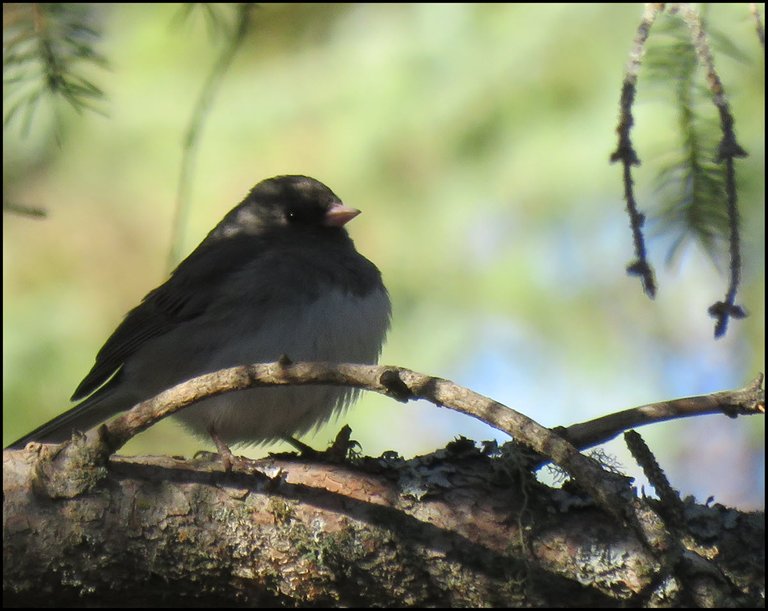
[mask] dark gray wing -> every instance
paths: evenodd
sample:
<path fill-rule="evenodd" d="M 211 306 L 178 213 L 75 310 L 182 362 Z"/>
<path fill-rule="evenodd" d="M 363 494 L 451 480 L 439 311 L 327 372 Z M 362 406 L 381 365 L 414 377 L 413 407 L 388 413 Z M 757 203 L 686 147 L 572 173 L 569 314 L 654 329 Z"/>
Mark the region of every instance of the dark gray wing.
<path fill-rule="evenodd" d="M 162 335 L 177 325 L 201 315 L 216 298 L 218 288 L 232 274 L 264 252 L 264 240 L 254 236 L 241 235 L 213 241 L 205 241 L 179 265 L 166 282 L 146 295 L 140 304 L 128 313 L 97 354 L 95 364 L 79 385 L 72 396 L 72 400 L 78 400 L 92 393 L 114 375 L 129 357 L 149 339 Z"/>

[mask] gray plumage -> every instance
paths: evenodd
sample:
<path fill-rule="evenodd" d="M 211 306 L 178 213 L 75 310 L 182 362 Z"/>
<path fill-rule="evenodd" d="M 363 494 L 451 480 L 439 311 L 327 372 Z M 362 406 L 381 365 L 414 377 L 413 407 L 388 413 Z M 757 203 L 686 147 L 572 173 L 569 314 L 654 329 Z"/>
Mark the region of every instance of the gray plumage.
<path fill-rule="evenodd" d="M 84 399 L 80 404 L 9 446 L 22 447 L 29 441 L 60 442 L 69 438 L 74 430 L 84 431 L 184 380 L 235 365 L 274 361 L 284 354 L 292 360 L 376 363 L 389 325 L 390 301 L 377 267 L 357 252 L 343 225 L 359 212 L 345 206 L 323 183 L 304 176 L 280 176 L 262 182 L 210 232 L 203 242 L 177 267 L 166 282 L 149 293 L 125 318 L 98 353 L 94 366 L 75 391 L 73 400 Z M 260 443 L 291 435 L 299 435 L 326 421 L 335 412 L 347 406 L 356 393 L 349 388 L 325 386 L 295 386 L 251 389 L 208 398 L 184 410 L 177 416 L 196 434 L 205 435 L 212 430 L 226 443 Z"/>

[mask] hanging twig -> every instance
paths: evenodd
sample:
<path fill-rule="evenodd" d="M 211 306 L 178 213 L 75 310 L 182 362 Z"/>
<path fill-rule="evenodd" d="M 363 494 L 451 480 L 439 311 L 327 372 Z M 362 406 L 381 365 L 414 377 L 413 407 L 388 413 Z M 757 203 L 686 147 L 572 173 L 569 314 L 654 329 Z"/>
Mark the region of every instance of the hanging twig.
<path fill-rule="evenodd" d="M 722 83 L 715 68 L 711 50 L 698 13 L 691 4 L 680 4 L 679 9 L 680 14 L 690 29 L 692 39 L 699 61 L 705 67 L 707 84 L 712 95 L 712 101 L 718 109 L 723 136 L 718 148 L 717 161 L 725 163 L 726 199 L 730 231 L 729 241 L 730 249 L 730 280 L 725 299 L 710 306 L 708 313 L 717 320 L 714 334 L 717 339 L 725 334 L 729 318 L 741 319 L 747 315 L 744 309 L 734 302 L 740 281 L 741 269 L 740 234 L 734 159 L 746 157 L 747 153 L 737 142 L 733 126 L 734 120 L 729 108 Z"/>
<path fill-rule="evenodd" d="M 651 28 L 658 14 L 663 8 L 663 4 L 648 3 L 636 35 L 623 83 L 620 106 L 620 119 L 617 131 L 619 138 L 618 146 L 610 158 L 611 162 L 621 161 L 623 166 L 624 197 L 626 202 L 632 231 L 636 258 L 627 268 L 628 274 L 640 276 L 644 291 L 652 300 L 656 295 L 656 286 L 653 270 L 648 261 L 642 228 L 645 221 L 645 215 L 639 212 L 634 193 L 631 166 L 640 166 L 640 161 L 633 147 L 630 134 L 634 121 L 632 114 L 632 107 L 635 97 L 638 74 L 645 45 Z"/>

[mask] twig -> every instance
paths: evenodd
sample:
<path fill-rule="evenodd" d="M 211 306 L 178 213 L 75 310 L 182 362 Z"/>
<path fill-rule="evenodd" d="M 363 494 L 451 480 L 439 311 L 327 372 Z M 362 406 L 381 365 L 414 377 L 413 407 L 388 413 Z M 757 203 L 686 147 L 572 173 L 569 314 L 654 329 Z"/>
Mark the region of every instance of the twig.
<path fill-rule="evenodd" d="M 176 204 L 168 265 L 172 269 L 180 258 L 181 241 L 180 236 L 185 226 L 189 205 L 189 193 L 191 178 L 194 173 L 194 164 L 199 140 L 203 126 L 214 97 L 227 71 L 246 36 L 250 22 L 250 12 L 253 7 L 253 3 L 239 3 L 236 31 L 211 70 L 198 98 L 183 141 L 183 152 L 177 192 Z"/>
<path fill-rule="evenodd" d="M 3 203 L 3 211 L 33 218 L 43 218 L 47 217 L 47 211 L 41 208 L 31 207 L 14 203 L 4 200 Z"/>
<path fill-rule="evenodd" d="M 764 28 L 760 18 L 759 8 L 756 3 L 749 3 L 750 10 L 755 20 L 756 30 L 761 46 L 765 47 L 764 41 L 765 37 L 764 32 Z"/>
<path fill-rule="evenodd" d="M 572 443 L 581 450 L 606 442 L 623 432 L 634 427 L 675 419 L 710 414 L 723 413 L 729 416 L 761 414 L 765 412 L 765 396 L 763 388 L 763 373 L 744 388 L 738 390 L 717 392 L 707 395 L 682 398 L 640 406 L 567 427 L 561 433 Z"/>
<path fill-rule="evenodd" d="M 730 247 L 730 277 L 729 286 L 724 300 L 713 304 L 708 310 L 709 314 L 717 320 L 714 333 L 715 339 L 725 335 L 729 318 L 741 319 L 747 316 L 746 311 L 734 302 L 740 281 L 741 269 L 740 234 L 734 159 L 747 157 L 747 152 L 738 144 L 733 127 L 734 120 L 729 108 L 722 83 L 715 68 L 711 50 L 697 10 L 689 3 L 679 4 L 679 12 L 691 31 L 691 38 L 699 60 L 706 71 L 706 78 L 713 102 L 718 109 L 723 136 L 718 148 L 717 161 L 725 163 L 726 192 L 727 196 L 726 204 L 730 229 L 729 243 Z"/>
<path fill-rule="evenodd" d="M 650 449 L 640 435 L 633 429 L 625 433 L 624 438 L 628 448 L 633 457 L 642 469 L 649 482 L 653 486 L 657 493 L 664 509 L 663 513 L 669 524 L 679 532 L 684 527 L 684 506 L 677 491 L 673 488 Z"/>
<path fill-rule="evenodd" d="M 653 269 L 648 262 L 642 227 L 645 221 L 645 215 L 639 212 L 633 189 L 631 166 L 640 166 L 640 161 L 633 147 L 630 134 L 634 121 L 632 114 L 632 107 L 635 97 L 638 74 L 645 45 L 651 28 L 658 14 L 663 8 L 664 4 L 654 3 L 647 3 L 643 17 L 637 31 L 623 83 L 620 106 L 620 120 L 617 129 L 619 140 L 617 148 L 610 157 L 611 162 L 621 161 L 623 166 L 624 197 L 626 201 L 633 237 L 636 259 L 627 268 L 627 274 L 640 276 L 644 291 L 652 300 L 656 295 L 656 286 Z"/>

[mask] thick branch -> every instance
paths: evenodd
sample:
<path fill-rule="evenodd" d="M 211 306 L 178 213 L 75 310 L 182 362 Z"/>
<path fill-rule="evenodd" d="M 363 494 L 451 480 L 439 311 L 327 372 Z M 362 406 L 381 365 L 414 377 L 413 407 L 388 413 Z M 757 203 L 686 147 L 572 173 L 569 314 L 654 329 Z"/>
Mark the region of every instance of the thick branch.
<path fill-rule="evenodd" d="M 543 486 L 524 469 L 509 469 L 505 458 L 486 455 L 472 444 L 456 443 L 433 454 L 405 461 L 399 458 L 364 459 L 353 465 L 331 465 L 269 458 L 256 463 L 272 480 L 222 470 L 219 461 L 180 460 L 168 457 L 111 458 L 106 478 L 95 491 L 69 499 L 42 499 L 30 489 L 36 462 L 30 459 L 31 449 L 4 453 L 4 604 L 11 606 L 178 606 L 184 601 L 187 606 L 480 607 L 759 606 L 764 574 L 764 518 L 723 508 L 686 503 L 685 514 L 693 538 L 677 565 L 661 563 L 632 530 L 612 519 L 581 494 Z"/>
<path fill-rule="evenodd" d="M 585 577 L 582 559 L 594 566 L 577 548 L 610 550 L 607 557 L 623 558 L 630 547 L 632 564 L 594 568 L 608 580 L 596 588 L 609 598 L 646 600 L 655 584 L 698 557 L 671 536 L 651 503 L 637 498 L 626 482 L 606 472 L 561 437 L 502 404 L 445 380 L 398 367 L 297 363 L 285 359 L 275 363 L 231 368 L 190 380 L 138 406 L 91 433 L 61 446 L 36 446 L 42 460 L 30 460 L 30 453 L 7 452 L 4 485 L 7 512 L 5 549 L 25 550 L 19 576 L 34 574 L 35 567 L 59 562 L 43 558 L 61 540 L 61 553 L 81 567 L 98 566 L 97 561 L 76 554 L 116 561 L 103 550 L 126 545 L 125 527 L 134 532 L 136 563 L 128 560 L 128 574 L 147 579 L 136 567 L 148 557 L 167 558 L 162 565 L 146 567 L 152 575 L 179 575 L 182 566 L 194 571 L 202 564 L 216 569 L 204 578 L 213 584 L 220 573 L 245 576 L 245 589 L 260 593 L 254 603 L 274 602 L 279 591 L 287 596 L 281 601 L 372 603 L 354 583 L 350 588 L 340 577 L 365 566 L 368 587 L 382 587 L 372 571 L 373 553 L 382 554 L 381 577 L 430 565 L 437 575 L 464 570 L 470 590 L 456 589 L 463 596 L 481 586 L 485 595 L 475 603 L 509 604 L 510 598 L 493 598 L 501 583 L 511 583 L 518 572 L 537 579 L 563 575 L 568 582 L 547 582 L 540 591 L 560 591 Z M 546 491 L 522 469 L 511 469 L 465 449 L 447 467 L 444 455 L 391 463 L 385 458 L 365 463 L 375 476 L 350 471 L 348 466 L 299 466 L 273 461 L 256 461 L 257 468 L 269 477 L 254 478 L 245 473 L 205 473 L 198 463 L 168 459 L 161 465 L 138 467 L 140 472 L 125 473 L 119 458 L 106 462 L 111 452 L 151 424 L 206 396 L 259 386 L 291 384 L 347 385 L 383 393 L 402 401 L 421 399 L 473 416 L 505 432 L 568 470 L 579 488 L 589 493 L 603 511 L 623 519 L 607 521 L 590 508 L 591 516 L 566 526 L 556 507 L 590 507 L 588 499 L 558 497 L 566 491 Z M 758 409 L 764 400 L 760 378 L 744 390 L 673 401 L 628 410 L 616 421 L 623 426 L 700 411 Z M 413 577 L 403 577 L 400 600 L 467 605 L 470 598 L 443 599 L 410 592 Z M 117 577 L 107 570 L 77 576 L 81 583 L 109 591 Z M 607 421 L 575 426 L 565 432 L 582 441 L 608 429 Z M 197 530 L 196 516 L 225 515 L 229 540 L 210 526 Z M 103 536 L 115 532 L 115 543 L 105 542 L 83 529 L 94 523 Z M 542 519 L 549 515 L 566 530 L 541 531 Z M 451 495 L 436 506 L 412 503 L 444 494 Z M 197 506 L 206 496 L 207 484 L 213 484 L 210 506 Z M 438 585 L 442 596 L 457 584 L 449 580 Z M 139 540 L 142 533 L 160 546 L 153 550 Z M 353 513 L 375 530 L 348 522 Z M 238 550 L 259 550 L 257 558 L 242 557 Z M 118 516 L 122 527 L 102 523 L 110 516 Z M 720 592 L 733 593 L 735 584 L 723 581 Z M 190 556 L 176 542 L 191 541 Z M 597 542 L 611 527 L 610 544 Z M 40 503 L 29 487 L 51 500 Z M 238 529 L 232 532 L 232 520 L 242 513 Z M 158 524 L 173 531 L 157 537 Z M 535 532 L 525 525 L 537 515 Z M 83 547 L 83 537 L 94 544 L 93 551 Z M 117 498 L 106 500 L 121 489 L 125 498 Z M 267 575 L 273 566 L 280 567 L 273 578 Z M 568 600 L 580 593 L 568 589 Z M 37 511 L 54 513 L 35 518 Z M 589 523 L 600 527 L 589 534 Z M 496 526 L 513 530 L 496 533 Z M 178 557 L 165 557 L 172 548 Z M 60 582 L 54 574 L 51 588 Z M 30 548 L 30 538 L 40 543 Z"/>
<path fill-rule="evenodd" d="M 67 464 L 74 460 L 79 474 L 83 472 L 82 465 L 93 457 L 95 466 L 105 465 L 108 457 L 135 435 L 159 420 L 200 399 L 230 391 L 262 386 L 302 384 L 342 385 L 371 390 L 391 396 L 401 401 L 421 398 L 477 418 L 513 436 L 517 441 L 560 466 L 572 476 L 576 484 L 589 493 L 601 507 L 621 520 L 627 520 L 658 553 L 669 553 L 668 534 L 653 514 L 640 507 L 624 479 L 603 470 L 596 461 L 579 453 L 578 449 L 559 435 L 500 403 L 446 380 L 397 367 L 319 363 L 292 363 L 285 358 L 275 363 L 240 366 L 205 375 L 183 383 L 137 406 L 99 429 L 99 435 L 90 435 L 85 443 L 63 448 L 43 470 L 50 495 L 69 497 L 80 493 L 98 481 L 98 473 L 74 483 L 68 478 L 58 476 L 61 472 L 70 470 Z"/>

